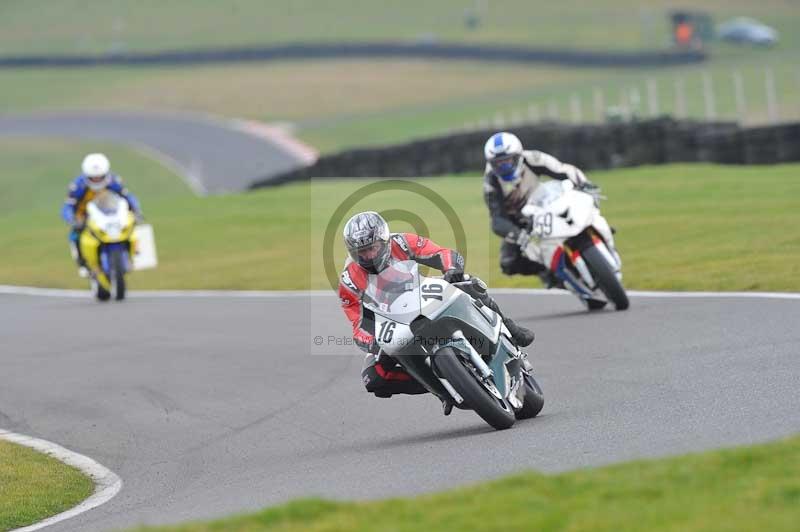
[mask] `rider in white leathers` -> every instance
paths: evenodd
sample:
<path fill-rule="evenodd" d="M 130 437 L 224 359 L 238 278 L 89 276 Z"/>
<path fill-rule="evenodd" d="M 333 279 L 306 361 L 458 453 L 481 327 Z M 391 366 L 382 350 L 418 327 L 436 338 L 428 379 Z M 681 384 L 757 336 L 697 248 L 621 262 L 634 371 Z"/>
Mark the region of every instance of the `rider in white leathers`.
<path fill-rule="evenodd" d="M 498 132 L 488 139 L 484 148 L 486 162 L 483 187 L 485 201 L 490 212 L 492 231 L 503 239 L 500 251 L 500 267 L 504 274 L 540 275 L 545 284 L 550 286 L 556 283 L 545 266 L 529 259 L 522 254 L 521 250 L 526 247 L 530 238 L 530 221 L 520 213 L 542 176 L 563 180 L 570 179 L 577 189 L 593 194 L 598 193 L 598 188 L 588 180 L 582 171 L 573 165 L 563 162 L 544 152 L 524 149 L 519 138 L 509 132 Z"/>

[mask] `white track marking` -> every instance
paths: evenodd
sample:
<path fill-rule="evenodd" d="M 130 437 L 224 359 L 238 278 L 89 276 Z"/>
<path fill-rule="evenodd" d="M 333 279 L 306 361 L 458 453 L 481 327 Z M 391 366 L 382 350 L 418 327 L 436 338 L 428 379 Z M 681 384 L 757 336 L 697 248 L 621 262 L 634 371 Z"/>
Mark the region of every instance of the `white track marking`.
<path fill-rule="evenodd" d="M 293 154 L 301 160 L 303 164 L 310 165 L 317 161 L 319 154 L 314 148 L 302 142 L 288 132 L 285 128 L 253 120 L 233 119 L 231 122 L 235 128 L 246 133 L 269 141 L 279 146 Z"/>
<path fill-rule="evenodd" d="M 137 142 L 129 143 L 135 150 L 157 162 L 180 177 L 189 188 L 198 196 L 204 196 L 208 195 L 208 190 L 196 171 L 185 166 L 177 160 L 151 146 Z"/>
<path fill-rule="evenodd" d="M 628 295 L 634 297 L 657 298 L 749 298 L 776 299 L 788 299 L 795 300 L 800 299 L 800 293 L 790 292 L 717 292 L 711 291 L 707 292 L 697 291 L 649 291 L 625 290 Z M 563 296 L 572 295 L 569 291 L 561 290 L 531 289 L 499 288 L 495 289 L 490 289 L 491 294 L 505 294 L 558 295 Z"/>
<path fill-rule="evenodd" d="M 274 290 L 139 290 L 131 293 L 130 297 L 135 299 L 164 298 L 286 298 L 309 297 L 333 297 L 337 295 L 331 290 L 288 290 L 284 291 Z M 629 296 L 649 298 L 691 298 L 710 299 L 714 298 L 755 299 L 775 299 L 800 300 L 800 293 L 790 292 L 703 292 L 637 291 L 633 290 L 627 292 Z M 0 295 L 19 295 L 48 297 L 88 299 L 92 297 L 89 290 L 57 289 L 7 285 L 0 285 Z M 492 295 L 527 295 L 572 296 L 569 292 L 562 290 L 507 288 L 498 288 L 489 290 Z"/>
<path fill-rule="evenodd" d="M 88 457 L 69 450 L 57 444 L 45 440 L 23 435 L 0 429 L 0 440 L 4 440 L 28 447 L 47 455 L 76 468 L 91 478 L 95 485 L 94 493 L 78 505 L 68 510 L 27 526 L 15 529 L 10 532 L 31 532 L 73 517 L 104 504 L 114 497 L 120 490 L 122 486 L 122 481 L 114 472 Z"/>
<path fill-rule="evenodd" d="M 209 112 L 199 112 L 177 111 L 173 109 L 157 109 L 156 117 L 171 116 L 181 119 L 202 121 L 216 126 L 231 129 L 264 140 L 273 145 L 277 145 L 291 153 L 303 163 L 309 165 L 315 163 L 320 154 L 314 147 L 303 142 L 292 134 L 288 129 L 277 123 L 266 123 L 250 119 L 228 117 Z"/>
<path fill-rule="evenodd" d="M 139 290 L 130 293 L 128 297 L 141 299 L 146 298 L 240 298 L 250 299 L 255 298 L 284 298 L 332 296 L 337 295 L 331 290 L 305 290 L 283 291 L 255 290 Z M 93 297 L 89 290 L 63 289 L 39 288 L 35 287 L 0 285 L 0 295 L 19 295 L 47 297 L 89 299 Z"/>

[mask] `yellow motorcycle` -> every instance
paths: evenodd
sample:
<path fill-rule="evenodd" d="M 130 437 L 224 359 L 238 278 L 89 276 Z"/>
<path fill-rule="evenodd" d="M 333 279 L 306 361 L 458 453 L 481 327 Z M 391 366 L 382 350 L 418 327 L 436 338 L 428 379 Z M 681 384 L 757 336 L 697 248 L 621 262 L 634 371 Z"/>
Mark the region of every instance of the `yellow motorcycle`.
<path fill-rule="evenodd" d="M 135 217 L 126 200 L 113 192 L 105 190 L 87 204 L 85 228 L 82 232 L 79 241 L 81 251 L 90 272 L 91 288 L 96 298 L 101 301 L 107 301 L 113 295 L 116 300 L 124 300 L 126 292 L 126 276 L 132 268 L 131 257 L 136 254 L 137 238 L 134 228 L 136 224 Z"/>

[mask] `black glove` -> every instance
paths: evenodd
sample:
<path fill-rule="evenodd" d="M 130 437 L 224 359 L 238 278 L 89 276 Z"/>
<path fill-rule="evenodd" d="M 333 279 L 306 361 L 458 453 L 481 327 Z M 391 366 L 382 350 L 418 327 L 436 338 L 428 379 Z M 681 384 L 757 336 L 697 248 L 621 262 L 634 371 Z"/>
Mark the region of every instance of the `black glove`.
<path fill-rule="evenodd" d="M 459 268 L 451 268 L 444 272 L 443 279 L 449 283 L 460 282 L 464 280 L 464 271 Z"/>
<path fill-rule="evenodd" d="M 586 182 L 580 185 L 577 189 L 582 192 L 586 193 L 592 196 L 594 200 L 596 206 L 599 206 L 599 199 L 605 199 L 601 194 L 601 190 L 599 186 L 587 180 Z"/>
<path fill-rule="evenodd" d="M 529 232 L 523 229 L 521 229 L 514 231 L 510 232 L 506 237 L 506 241 L 515 245 L 521 249 L 525 249 L 528 245 L 530 241 L 531 237 Z"/>
<path fill-rule="evenodd" d="M 599 194 L 601 190 L 599 186 L 588 180 L 576 188 L 579 190 L 591 194 Z"/>
<path fill-rule="evenodd" d="M 79 233 L 83 231 L 85 227 L 85 221 L 83 220 L 74 220 L 72 224 L 72 230 L 77 233 Z"/>

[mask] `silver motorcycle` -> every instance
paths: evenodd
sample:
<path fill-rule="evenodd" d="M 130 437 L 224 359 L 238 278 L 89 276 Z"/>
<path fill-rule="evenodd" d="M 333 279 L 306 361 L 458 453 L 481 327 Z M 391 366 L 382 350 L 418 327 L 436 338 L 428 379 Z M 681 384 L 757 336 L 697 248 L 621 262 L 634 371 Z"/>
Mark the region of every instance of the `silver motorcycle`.
<path fill-rule="evenodd" d="M 416 261 L 401 261 L 391 265 L 379 274 L 370 276 L 362 303 L 375 314 L 376 339 L 381 349 L 400 363 L 408 373 L 446 404 L 453 404 L 456 408 L 473 410 L 492 427 L 499 430 L 511 427 L 517 419 L 533 418 L 540 413 L 544 403 L 543 394 L 525 354 L 515 344 L 500 315 L 483 305 L 479 296 L 487 287 L 479 278 L 466 276 L 463 282 L 449 283 L 441 278 L 422 275 Z"/>

